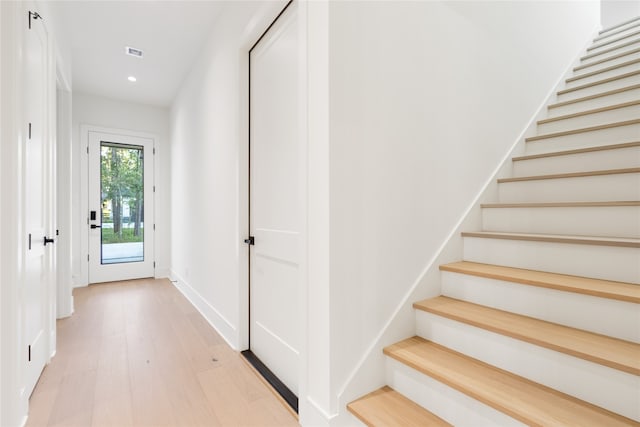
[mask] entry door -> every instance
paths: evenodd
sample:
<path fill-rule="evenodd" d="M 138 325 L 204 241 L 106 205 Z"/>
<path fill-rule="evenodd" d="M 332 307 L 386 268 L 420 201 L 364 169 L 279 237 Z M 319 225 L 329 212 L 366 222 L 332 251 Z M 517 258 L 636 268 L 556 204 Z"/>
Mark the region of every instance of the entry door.
<path fill-rule="evenodd" d="M 250 351 L 297 396 L 298 392 L 299 346 L 301 335 L 297 313 L 299 309 L 299 233 L 300 227 L 298 177 L 298 38 L 296 4 L 292 3 L 250 52 L 250 230 L 255 241 L 250 251 Z"/>
<path fill-rule="evenodd" d="M 31 29 L 24 29 L 24 112 L 25 116 L 24 143 L 24 209 L 26 233 L 25 273 L 24 294 L 24 321 L 25 357 L 27 364 L 25 384 L 27 395 L 31 394 L 47 360 L 47 294 L 49 281 L 47 255 L 52 249 L 52 244 L 44 238 L 52 238 L 47 233 L 47 198 L 45 178 L 47 174 L 47 148 L 45 127 L 46 79 L 46 34 L 41 21 L 33 19 L 31 23 Z"/>
<path fill-rule="evenodd" d="M 149 277 L 154 276 L 154 228 L 153 143 L 152 139 L 123 135 L 89 131 L 89 204 L 88 213 L 89 235 L 89 283 L 95 283 Z"/>

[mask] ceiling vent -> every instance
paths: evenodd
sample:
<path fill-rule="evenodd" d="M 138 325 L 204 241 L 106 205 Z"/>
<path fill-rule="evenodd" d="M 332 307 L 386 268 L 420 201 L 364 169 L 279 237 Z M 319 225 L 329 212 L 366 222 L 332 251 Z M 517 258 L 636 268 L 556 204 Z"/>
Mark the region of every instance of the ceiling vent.
<path fill-rule="evenodd" d="M 143 51 L 140 49 L 135 48 L 126 46 L 126 54 L 136 57 L 141 58 L 143 57 Z"/>

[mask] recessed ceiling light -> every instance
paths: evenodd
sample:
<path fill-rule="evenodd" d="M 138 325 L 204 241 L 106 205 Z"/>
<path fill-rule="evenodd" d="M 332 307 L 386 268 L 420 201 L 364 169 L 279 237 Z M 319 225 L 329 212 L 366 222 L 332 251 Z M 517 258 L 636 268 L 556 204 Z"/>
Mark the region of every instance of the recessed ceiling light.
<path fill-rule="evenodd" d="M 143 56 L 143 51 L 140 49 L 132 47 L 126 46 L 125 48 L 126 54 L 140 58 L 144 57 Z"/>
<path fill-rule="evenodd" d="M 129 76 L 128 79 L 130 82 L 135 82 L 137 81 L 136 77 L 132 76 Z"/>

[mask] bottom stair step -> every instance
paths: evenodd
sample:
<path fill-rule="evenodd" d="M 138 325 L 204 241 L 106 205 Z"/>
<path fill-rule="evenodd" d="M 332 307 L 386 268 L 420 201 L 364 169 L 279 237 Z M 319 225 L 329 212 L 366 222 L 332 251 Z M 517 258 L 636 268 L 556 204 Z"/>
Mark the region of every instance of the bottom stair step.
<path fill-rule="evenodd" d="M 438 381 L 528 425 L 549 426 L 640 426 L 637 422 L 500 369 L 419 337 L 413 337 L 383 349 L 386 355 Z"/>
<path fill-rule="evenodd" d="M 393 427 L 398 426 L 417 427 L 440 426 L 452 426 L 450 424 L 433 414 L 389 387 L 385 386 L 350 403 L 347 407 L 356 417 L 369 426 L 384 426 Z"/>

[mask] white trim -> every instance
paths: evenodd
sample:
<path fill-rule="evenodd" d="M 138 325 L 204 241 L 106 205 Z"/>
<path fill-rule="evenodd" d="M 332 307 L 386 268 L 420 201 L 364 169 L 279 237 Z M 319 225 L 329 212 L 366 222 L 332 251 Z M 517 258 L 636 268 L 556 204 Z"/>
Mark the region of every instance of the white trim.
<path fill-rule="evenodd" d="M 156 143 L 159 139 L 157 135 L 153 133 L 144 132 L 125 129 L 111 128 L 88 124 L 80 124 L 80 198 L 78 218 L 81 219 L 80 230 L 80 282 L 74 284 L 75 288 L 89 285 L 88 263 L 86 258 L 89 253 L 89 231 L 87 219 L 88 219 L 88 198 L 89 190 L 88 186 L 89 162 L 89 157 L 87 151 L 89 144 L 89 133 L 94 132 L 119 136 L 125 136 L 149 139 L 153 140 L 153 146 L 157 151 L 157 144 Z M 157 194 L 161 191 L 158 187 L 157 172 L 158 167 L 154 167 L 153 184 L 156 188 L 156 192 L 153 195 L 155 208 L 157 198 Z M 154 237 L 154 258 L 158 249 L 156 240 Z M 152 223 L 155 223 L 155 213 L 152 219 Z M 153 160 L 155 164 L 155 155 Z"/>
<path fill-rule="evenodd" d="M 232 348 L 237 351 L 240 351 L 233 343 L 233 338 L 235 338 L 237 332 L 237 328 L 203 297 L 194 289 L 180 276 L 173 270 L 171 270 L 171 282 L 187 299 L 228 344 Z"/>

